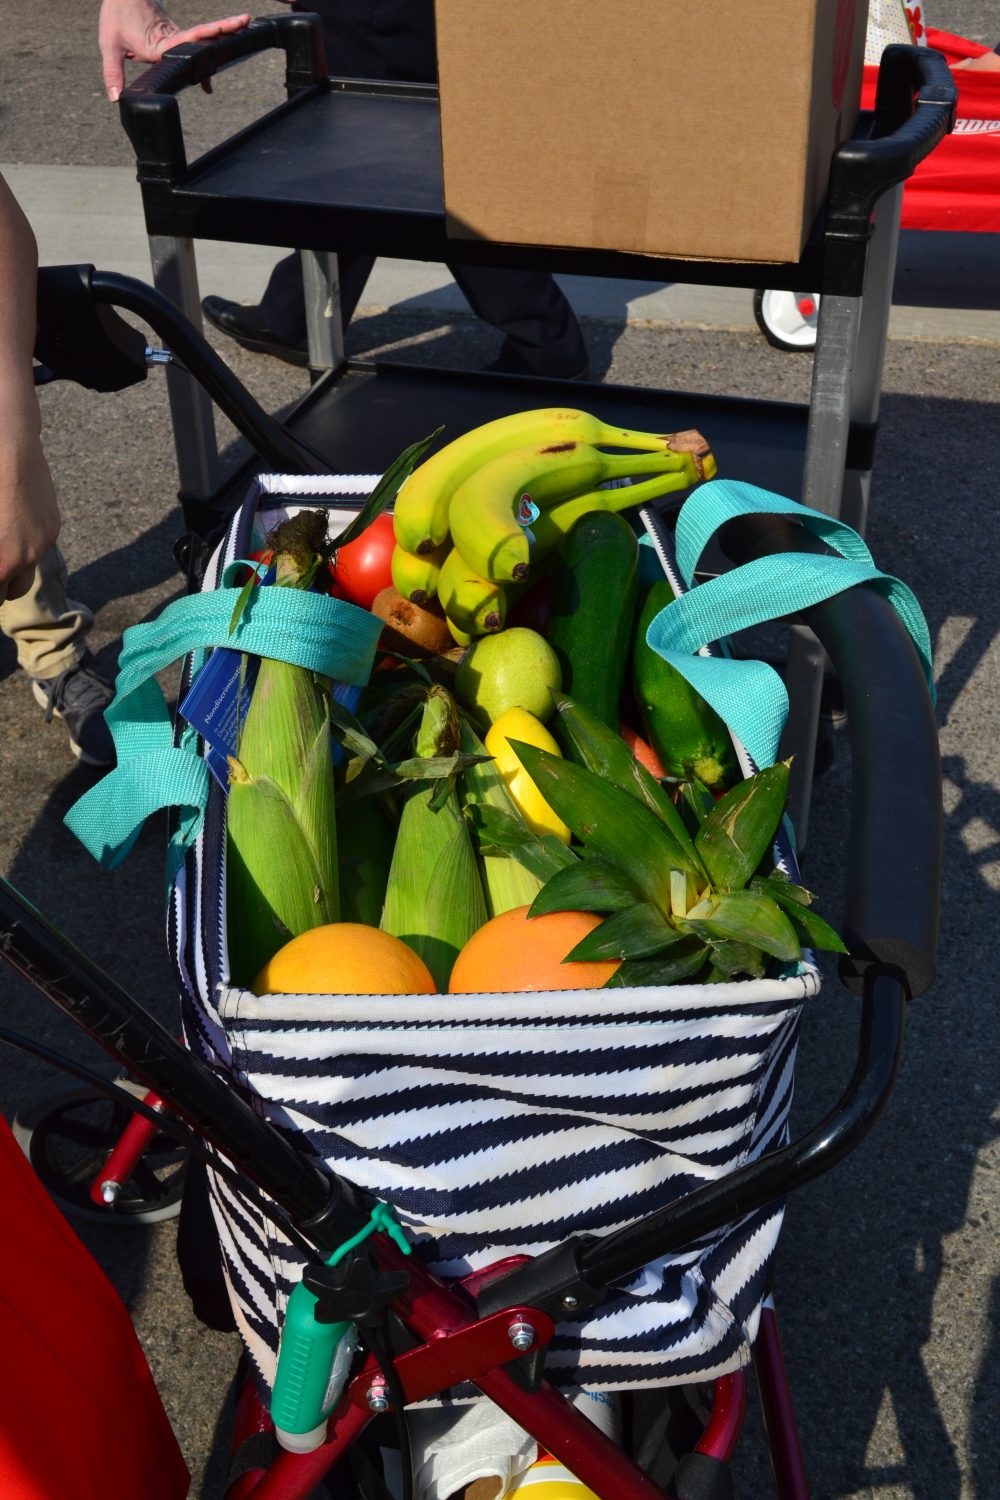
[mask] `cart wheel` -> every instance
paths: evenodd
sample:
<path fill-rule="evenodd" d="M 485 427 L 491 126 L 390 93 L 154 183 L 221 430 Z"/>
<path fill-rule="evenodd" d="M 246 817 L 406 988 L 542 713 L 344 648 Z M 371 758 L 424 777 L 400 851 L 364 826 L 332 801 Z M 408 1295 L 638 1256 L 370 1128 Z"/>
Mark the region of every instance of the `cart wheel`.
<path fill-rule="evenodd" d="M 145 1226 L 171 1218 L 178 1214 L 188 1153 L 175 1139 L 163 1132 L 155 1134 L 112 1207 L 102 1208 L 90 1198 L 90 1186 L 133 1115 L 125 1105 L 81 1083 L 64 1082 L 42 1088 L 18 1110 L 11 1125 L 15 1138 L 47 1191 L 65 1214 L 95 1222 Z M 122 1079 L 119 1085 L 142 1098 L 145 1089 Z"/>
<path fill-rule="evenodd" d="M 805 294 L 773 289 L 754 292 L 753 311 L 758 327 L 772 346 L 787 352 L 812 351 L 815 347 L 820 298 L 819 294 Z"/>

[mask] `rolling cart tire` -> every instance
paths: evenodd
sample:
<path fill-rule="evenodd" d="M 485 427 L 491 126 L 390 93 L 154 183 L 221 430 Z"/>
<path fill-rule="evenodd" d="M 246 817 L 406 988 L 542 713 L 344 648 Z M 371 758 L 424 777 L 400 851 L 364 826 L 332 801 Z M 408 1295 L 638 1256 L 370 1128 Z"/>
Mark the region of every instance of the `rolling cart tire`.
<path fill-rule="evenodd" d="M 810 352 L 815 349 L 820 298 L 819 294 L 797 293 L 785 290 L 764 289 L 755 291 L 753 301 L 754 317 L 761 332 L 772 346 L 786 352 Z"/>
<path fill-rule="evenodd" d="M 156 1134 L 112 1206 L 100 1207 L 90 1196 L 90 1186 L 133 1115 L 126 1106 L 81 1083 L 66 1081 L 42 1087 L 18 1109 L 11 1124 L 13 1135 L 52 1199 L 67 1216 L 92 1222 L 127 1226 L 150 1225 L 174 1218 L 179 1212 L 187 1159 L 186 1151 L 172 1136 Z M 119 1080 L 119 1085 L 142 1099 L 147 1090 L 127 1080 Z"/>

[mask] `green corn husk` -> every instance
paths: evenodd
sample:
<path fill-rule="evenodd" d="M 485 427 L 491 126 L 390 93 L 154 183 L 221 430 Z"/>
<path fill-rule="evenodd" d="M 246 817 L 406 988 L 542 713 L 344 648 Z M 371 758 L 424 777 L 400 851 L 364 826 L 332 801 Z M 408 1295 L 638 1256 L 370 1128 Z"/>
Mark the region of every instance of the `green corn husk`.
<path fill-rule="evenodd" d="M 380 925 L 394 846 L 396 830 L 378 795 L 374 794 L 354 801 L 337 802 L 337 834 L 340 880 L 341 919 L 376 927 Z"/>
<path fill-rule="evenodd" d="M 484 853 L 481 849 L 478 854 L 488 915 L 492 917 L 524 905 L 530 905 L 542 887 L 543 880 L 524 866 L 513 854 Z M 520 820 L 520 815 L 493 761 L 485 760 L 468 766 L 463 773 L 460 788 L 463 807 L 486 806 Z M 485 746 L 468 723 L 463 721 L 460 729 L 462 750 L 470 754 L 486 756 Z"/>
<path fill-rule="evenodd" d="M 453 779 L 415 779 L 402 807 L 380 927 L 405 942 L 421 957 L 431 973 L 439 992 L 446 992 L 453 964 L 461 948 L 488 917 L 475 851 Z M 458 746 L 458 722 L 454 702 L 444 688 L 434 686 L 426 697 L 414 746 L 417 757 L 432 760 L 454 753 Z"/>
<path fill-rule="evenodd" d="M 236 984 L 251 984 L 261 968 L 291 937 L 339 918 L 339 884 L 329 710 L 329 685 L 303 668 L 263 658 L 239 739 L 236 757 L 230 759 L 230 784 L 227 802 L 227 925 L 231 975 Z M 317 565 L 318 554 L 306 544 L 287 551 L 281 551 L 286 528 L 281 526 L 273 536 L 278 585 L 306 587 Z"/>

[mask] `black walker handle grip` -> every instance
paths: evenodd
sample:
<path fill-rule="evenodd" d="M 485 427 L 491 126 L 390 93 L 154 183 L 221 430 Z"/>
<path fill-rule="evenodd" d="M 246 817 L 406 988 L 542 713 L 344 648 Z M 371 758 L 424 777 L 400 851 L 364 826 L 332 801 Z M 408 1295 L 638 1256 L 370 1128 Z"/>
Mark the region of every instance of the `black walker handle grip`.
<path fill-rule="evenodd" d="M 803 615 L 830 655 L 844 694 L 852 752 L 852 781 L 848 868 L 842 933 L 852 955 L 840 961 L 840 977 L 849 988 L 860 994 L 866 970 L 872 965 L 891 966 L 904 974 L 911 995 L 922 995 L 934 982 L 937 955 L 942 849 L 942 795 L 938 739 L 933 707 L 914 645 L 885 596 L 872 585 L 860 585 L 839 598 L 815 606 Z"/>
<path fill-rule="evenodd" d="M 913 643 L 893 607 L 877 588 L 865 583 L 802 611 L 798 618 L 813 629 L 831 659 L 843 691 L 852 756 L 852 792 L 843 934 L 853 956 L 841 963 L 841 979 L 860 994 L 868 967 L 890 967 L 901 972 L 911 995 L 923 994 L 933 983 L 937 954 L 943 831 L 943 819 L 939 745 L 934 711 L 924 672 Z M 725 526 L 720 539 L 726 555 L 740 561 L 774 552 L 829 552 L 828 548 L 803 526 L 778 517 L 736 519 Z"/>

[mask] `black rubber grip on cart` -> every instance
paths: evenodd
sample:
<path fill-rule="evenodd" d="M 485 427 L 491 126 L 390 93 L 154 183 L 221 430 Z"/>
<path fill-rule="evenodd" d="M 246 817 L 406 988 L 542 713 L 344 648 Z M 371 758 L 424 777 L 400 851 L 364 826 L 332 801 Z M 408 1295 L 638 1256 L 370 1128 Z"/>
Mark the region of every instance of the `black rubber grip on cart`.
<path fill-rule="evenodd" d="M 189 42 L 170 49 L 161 60 L 124 89 L 119 104 L 121 121 L 135 152 L 141 180 L 157 176 L 175 182 L 186 172 L 187 162 L 176 95 L 186 88 L 204 83 L 225 68 L 248 57 L 270 49 L 280 49 L 286 53 L 285 84 L 289 96 L 320 85 L 327 75 L 322 22 L 316 14 L 305 13 L 259 17 L 241 31 L 206 42 Z"/>
<path fill-rule="evenodd" d="M 893 965 L 905 974 L 911 995 L 923 994 L 935 980 L 941 875 L 942 823 L 940 759 L 933 708 L 913 643 L 884 595 L 866 584 L 814 607 L 804 615 L 831 657 L 844 693 L 852 750 L 852 785 L 848 867 L 843 935 L 852 955 L 840 963 L 841 979 L 860 994 L 865 970 L 872 963 Z"/>
<path fill-rule="evenodd" d="M 861 993 L 865 971 L 874 964 L 900 970 L 912 995 L 924 993 L 934 981 L 938 941 L 943 821 L 939 746 L 933 707 L 920 661 L 909 635 L 889 602 L 877 588 L 865 583 L 801 612 L 799 618 L 814 631 L 829 655 L 843 691 L 851 749 L 852 777 L 848 858 L 842 934 L 852 957 L 841 962 L 841 977 L 849 989 Z M 719 538 L 726 555 L 744 559 L 776 552 L 823 552 L 829 550 L 802 526 L 775 518 L 731 521 Z"/>
<path fill-rule="evenodd" d="M 95 272 L 90 264 L 39 267 L 37 282 L 35 356 L 46 368 L 48 378 L 70 380 L 97 392 L 117 392 L 146 379 L 146 335 L 121 318 L 110 306 L 99 306 L 93 295 L 92 283 Z"/>
<path fill-rule="evenodd" d="M 325 52 L 321 20 L 316 14 L 270 15 L 256 19 L 241 30 L 209 41 L 183 43 L 170 49 L 158 63 L 131 84 L 125 92 L 132 99 L 161 94 L 175 94 L 186 88 L 206 81 L 223 69 L 250 56 L 272 48 L 286 51 L 288 67 L 293 68 L 296 76 L 309 84 L 320 83 L 326 76 Z"/>
<path fill-rule="evenodd" d="M 855 242 L 869 238 L 873 206 L 886 191 L 907 179 L 953 127 L 959 94 L 945 58 L 934 49 L 892 44 L 885 49 L 880 60 L 875 110 L 870 138 L 845 140 L 834 154 L 829 185 L 826 227 L 828 251 L 833 252 L 838 241 Z"/>

